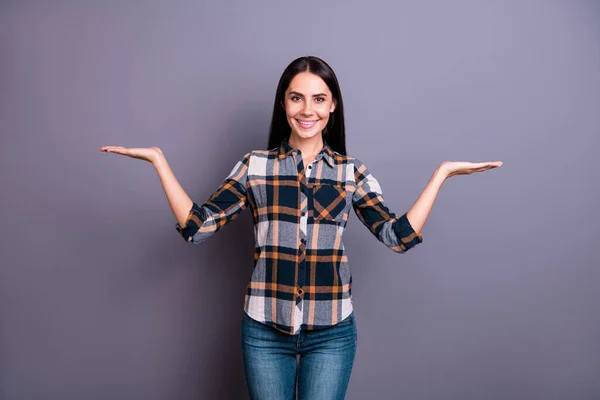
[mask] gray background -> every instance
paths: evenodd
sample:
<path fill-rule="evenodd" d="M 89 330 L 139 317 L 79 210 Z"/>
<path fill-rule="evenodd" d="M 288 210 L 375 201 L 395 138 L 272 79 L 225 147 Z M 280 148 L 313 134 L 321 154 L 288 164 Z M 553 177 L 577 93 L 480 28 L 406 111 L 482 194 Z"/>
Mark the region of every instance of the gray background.
<path fill-rule="evenodd" d="M 265 147 L 276 84 L 287 63 L 306 53 L 325 58 L 338 74 L 345 101 L 349 153 L 363 160 L 381 182 L 389 206 L 399 214 L 409 209 L 439 163 L 445 160 L 503 160 L 504 167 L 484 173 L 452 178 L 444 184 L 424 232 L 424 243 L 404 255 L 394 254 L 374 239 L 353 215 L 344 236 L 354 276 L 354 300 L 359 332 L 359 347 L 347 399 L 600 399 L 600 290 L 598 153 L 600 126 L 600 1 L 392 2 L 218 2 L 31 2 L 3 1 L 0 6 L 0 175 L 2 235 L 0 239 L 0 394 L 3 399 L 247 399 L 239 342 L 244 288 L 252 270 L 253 228 L 248 211 L 204 245 L 190 246 L 181 239 L 154 169 L 144 162 L 97 151 L 101 145 L 160 146 L 179 180 L 194 200 L 204 202 L 245 151 Z"/>

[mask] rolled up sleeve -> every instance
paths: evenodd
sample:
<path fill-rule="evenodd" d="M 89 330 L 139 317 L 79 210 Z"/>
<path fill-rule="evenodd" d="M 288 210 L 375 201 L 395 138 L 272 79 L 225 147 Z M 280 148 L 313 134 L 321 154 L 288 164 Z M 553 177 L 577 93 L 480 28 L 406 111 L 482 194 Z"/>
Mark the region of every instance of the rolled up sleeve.
<path fill-rule="evenodd" d="M 415 232 L 408 219 L 406 213 L 400 216 L 398 216 L 389 210 L 385 203 L 382 190 L 380 185 L 376 178 L 372 175 L 364 164 L 358 160 L 354 159 L 354 177 L 356 189 L 353 195 L 353 207 L 359 219 L 372 233 L 378 240 L 384 244 L 391 250 L 398 253 L 404 253 L 416 245 L 422 242 L 423 238 L 420 233 Z"/>
<path fill-rule="evenodd" d="M 176 229 L 187 242 L 192 242 L 196 244 L 203 242 L 218 231 L 224 226 L 235 219 L 247 206 L 247 194 L 246 187 L 248 167 L 251 153 L 248 153 L 237 163 L 227 177 L 205 203 L 200 206 L 194 202 L 187 218 L 185 228 L 176 223 Z"/>

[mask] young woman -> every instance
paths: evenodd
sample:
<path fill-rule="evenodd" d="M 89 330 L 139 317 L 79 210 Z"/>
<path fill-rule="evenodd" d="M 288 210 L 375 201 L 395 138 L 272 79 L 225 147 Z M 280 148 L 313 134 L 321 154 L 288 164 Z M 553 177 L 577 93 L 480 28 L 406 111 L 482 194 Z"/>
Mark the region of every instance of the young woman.
<path fill-rule="evenodd" d="M 102 147 L 101 151 L 110 152 L 148 161 L 155 167 L 177 222 L 177 229 L 187 242 L 199 243 L 211 236 L 249 206 L 253 212 L 256 245 L 254 270 L 246 291 L 242 331 L 243 356 L 249 393 L 252 399 L 293 399 L 297 390 L 299 399 L 344 399 L 356 352 L 357 334 L 351 298 L 351 276 L 342 240 L 342 235 L 352 208 L 364 225 L 383 243 L 393 251 L 403 253 L 422 241 L 421 231 L 443 182 L 451 176 L 474 173 L 501 166 L 502 162 L 444 162 L 438 166 L 424 190 L 407 213 L 398 216 L 386 208 L 379 183 L 362 162 L 346 154 L 343 103 L 337 79 L 329 65 L 317 57 L 302 57 L 293 61 L 284 71 L 277 88 L 267 150 L 255 150 L 244 155 L 214 194 L 202 206 L 193 202 L 179 184 L 161 150 L 157 147 L 145 148 Z"/>

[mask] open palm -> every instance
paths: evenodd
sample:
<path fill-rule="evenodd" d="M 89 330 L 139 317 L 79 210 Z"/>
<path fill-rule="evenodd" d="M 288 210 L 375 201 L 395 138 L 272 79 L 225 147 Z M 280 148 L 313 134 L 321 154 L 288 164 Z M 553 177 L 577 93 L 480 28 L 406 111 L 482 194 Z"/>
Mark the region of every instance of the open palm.
<path fill-rule="evenodd" d="M 100 148 L 100 151 L 114 153 L 124 155 L 133 158 L 144 160 L 152 163 L 159 157 L 163 154 L 160 148 L 156 147 L 142 148 L 127 148 L 120 146 L 104 146 Z"/>
<path fill-rule="evenodd" d="M 440 169 L 445 173 L 447 177 L 458 175 L 465 175 L 484 171 L 502 166 L 503 163 L 501 161 L 489 162 L 482 162 L 478 163 L 470 162 L 456 162 L 446 161 L 440 165 Z"/>

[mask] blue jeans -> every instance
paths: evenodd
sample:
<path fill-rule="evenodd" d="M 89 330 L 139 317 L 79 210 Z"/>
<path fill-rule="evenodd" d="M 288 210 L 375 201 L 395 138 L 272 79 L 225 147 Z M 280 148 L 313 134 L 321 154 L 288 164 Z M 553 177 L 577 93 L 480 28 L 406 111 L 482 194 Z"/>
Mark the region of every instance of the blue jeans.
<path fill-rule="evenodd" d="M 343 400 L 348 386 L 357 346 L 357 332 L 354 313 L 334 326 L 310 331 L 302 331 L 295 335 L 288 335 L 254 320 L 244 313 L 242 328 L 242 344 L 244 365 L 249 392 L 251 400 L 291 400 L 295 398 L 297 380 L 298 400 Z"/>

